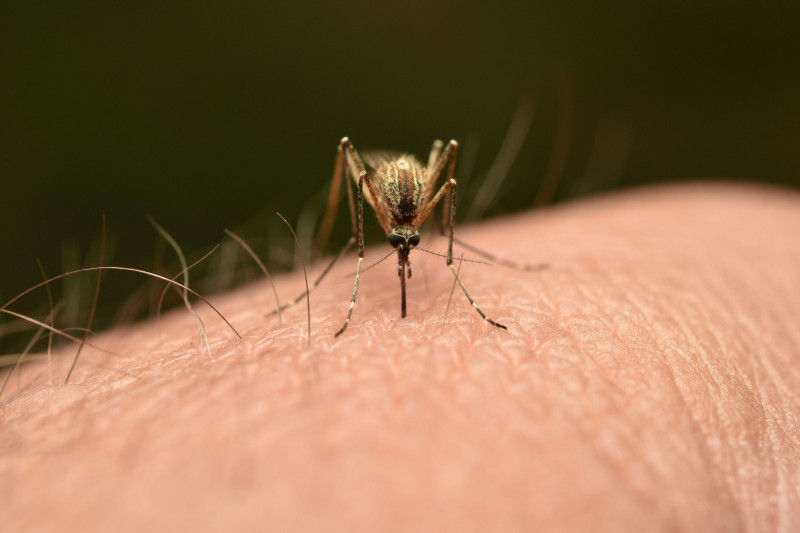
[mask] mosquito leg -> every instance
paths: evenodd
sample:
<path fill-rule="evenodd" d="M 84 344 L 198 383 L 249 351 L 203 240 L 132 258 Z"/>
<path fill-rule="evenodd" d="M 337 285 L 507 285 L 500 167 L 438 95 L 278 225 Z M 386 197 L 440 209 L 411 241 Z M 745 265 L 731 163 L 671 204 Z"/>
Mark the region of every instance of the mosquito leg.
<path fill-rule="evenodd" d="M 452 259 L 452 244 L 455 242 L 467 249 L 498 264 L 514 269 L 533 272 L 548 269 L 550 265 L 546 263 L 536 264 L 528 264 L 515 262 L 499 257 L 468 244 L 458 239 L 453 236 L 455 196 L 455 184 L 453 187 L 453 196 L 450 203 L 445 205 L 442 215 L 442 219 L 440 229 L 441 234 L 444 235 L 449 222 L 450 228 L 450 233 L 448 247 L 448 257 Z M 457 145 L 454 140 L 447 147 L 449 150 L 453 145 L 452 155 L 446 150 L 437 162 L 440 173 L 446 163 L 450 163 L 448 170 L 448 180 L 454 180 L 454 171 L 456 151 Z M 433 206 L 439 201 L 440 197 L 438 194 L 430 203 L 430 209 L 427 205 L 423 213 L 426 217 Z M 421 223 L 424 217 L 420 216 L 417 223 Z M 450 260 L 447 264 L 452 264 Z"/>
<path fill-rule="evenodd" d="M 502 329 L 508 329 L 505 325 L 495 321 L 487 316 L 480 308 L 471 296 L 453 265 L 453 252 L 454 232 L 456 211 L 457 199 L 457 192 L 456 181 L 451 177 L 448 181 L 437 194 L 438 197 L 446 192 L 445 186 L 450 184 L 449 221 L 449 234 L 448 245 L 447 264 L 468 300 L 481 317 L 492 325 Z M 451 164 L 449 172 L 453 173 L 453 168 Z"/>
<path fill-rule="evenodd" d="M 448 264 L 452 263 L 452 250 L 453 242 L 457 242 L 461 246 L 494 262 L 510 268 L 531 272 L 544 270 L 550 267 L 548 263 L 533 264 L 519 263 L 502 258 L 470 245 L 454 237 L 455 214 L 456 198 L 456 188 L 454 184 L 451 196 L 450 208 L 450 212 L 448 248 Z M 448 211 L 446 203 L 442 219 L 442 233 L 444 234 L 445 221 L 447 220 Z M 451 177 L 454 170 L 452 163 L 448 172 Z"/>
<path fill-rule="evenodd" d="M 365 180 L 369 188 L 371 189 L 369 176 L 366 171 L 361 171 L 359 178 L 358 185 L 357 199 L 358 207 L 358 222 L 357 237 L 359 248 L 358 260 L 352 297 L 350 303 L 348 313 L 344 323 L 340 329 L 336 332 L 335 336 L 338 336 L 344 332 L 349 324 L 356 301 L 361 268 L 364 256 L 363 219 L 363 185 Z"/>
<path fill-rule="evenodd" d="M 450 166 L 448 178 L 454 178 L 453 171 L 457 153 L 458 144 L 455 140 L 451 140 L 443 150 L 440 146 L 440 141 L 437 141 L 432 148 L 426 173 L 426 185 L 424 194 L 425 198 L 430 198 L 435 185 L 438 178 L 447 163 L 450 162 Z M 430 162 L 434 155 L 438 156 L 434 162 Z"/>
<path fill-rule="evenodd" d="M 426 172 L 426 181 L 425 198 L 430 198 L 429 200 L 415 219 L 413 223 L 417 228 L 428 217 L 433 209 L 443 196 L 450 188 L 455 187 L 454 171 L 458 148 L 458 143 L 452 139 L 442 151 L 440 141 L 435 142 L 430 154 L 428 170 Z M 431 198 L 431 192 L 439 176 L 446 165 L 448 166 L 447 180 L 433 198 Z M 449 207 L 446 203 L 443 213 L 442 224 L 439 229 L 443 235 L 444 233 L 445 224 L 448 218 L 449 212 Z M 434 156 L 438 156 L 434 161 Z"/>
<path fill-rule="evenodd" d="M 450 241 L 448 255 L 449 259 L 448 264 L 452 264 L 452 250 L 453 232 L 455 221 L 455 199 L 456 194 L 454 174 L 456 158 L 456 153 L 457 145 L 455 145 L 452 155 L 449 161 L 448 170 L 448 181 L 453 183 L 453 187 L 449 204 L 445 204 L 442 214 L 441 231 L 443 235 L 444 233 L 445 224 L 448 219 L 448 214 L 450 221 Z"/>
<path fill-rule="evenodd" d="M 470 295 L 465 285 L 461 279 L 458 273 L 452 264 L 448 265 L 456 280 L 459 284 L 462 290 L 472 306 L 478 312 L 481 317 L 492 325 L 502 329 L 507 330 L 506 326 L 500 323 L 495 321 L 487 316 L 480 308 Z"/>
<path fill-rule="evenodd" d="M 440 156 L 444 145 L 441 140 L 435 140 L 433 144 L 429 155 L 428 162 L 426 168 L 426 176 L 430 176 L 433 168 Z"/>
<path fill-rule="evenodd" d="M 339 205 L 340 197 L 342 176 L 344 169 L 344 155 L 342 149 L 342 144 L 340 143 L 337 150 L 337 154 L 334 171 L 332 179 L 326 212 L 319 229 L 314 244 L 312 258 L 318 258 L 321 254 L 328 241 Z M 354 214 L 351 209 L 352 228 L 355 228 Z M 349 193 L 349 183 L 346 183 Z"/>
<path fill-rule="evenodd" d="M 452 183 L 453 184 L 451 189 L 449 207 L 450 205 L 449 214 L 449 235 L 448 244 L 447 265 L 452 268 L 453 254 L 454 231 L 455 223 L 456 208 L 457 192 L 455 180 L 451 178 L 448 183 Z M 447 209 L 445 209 L 443 215 L 443 224 L 444 222 L 444 218 L 447 214 Z"/>
<path fill-rule="evenodd" d="M 413 222 L 414 227 L 419 227 L 429 215 L 448 190 L 454 188 L 456 184 L 454 177 L 454 169 L 458 146 L 457 141 L 451 140 L 445 148 L 441 155 L 437 160 L 430 175 L 426 176 L 426 188 L 425 197 L 430 199 L 422 209 Z M 447 163 L 449 163 L 448 174 L 448 178 L 433 198 L 430 198 L 430 191 L 432 191 L 433 185 L 438 178 L 442 170 Z M 447 208 L 445 214 L 447 217 Z"/>

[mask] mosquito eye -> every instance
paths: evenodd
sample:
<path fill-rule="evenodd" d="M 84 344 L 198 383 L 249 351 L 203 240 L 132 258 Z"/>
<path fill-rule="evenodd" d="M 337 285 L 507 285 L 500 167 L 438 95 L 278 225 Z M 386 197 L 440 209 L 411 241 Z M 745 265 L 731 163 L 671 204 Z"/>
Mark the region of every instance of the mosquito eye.
<path fill-rule="evenodd" d="M 413 247 L 415 247 L 419 244 L 420 240 L 420 236 L 418 235 L 412 235 L 408 240 L 409 245 Z"/>
<path fill-rule="evenodd" d="M 395 234 L 390 234 L 388 238 L 389 241 L 391 245 L 395 248 L 399 247 L 401 245 L 405 242 L 405 240 L 402 236 Z"/>

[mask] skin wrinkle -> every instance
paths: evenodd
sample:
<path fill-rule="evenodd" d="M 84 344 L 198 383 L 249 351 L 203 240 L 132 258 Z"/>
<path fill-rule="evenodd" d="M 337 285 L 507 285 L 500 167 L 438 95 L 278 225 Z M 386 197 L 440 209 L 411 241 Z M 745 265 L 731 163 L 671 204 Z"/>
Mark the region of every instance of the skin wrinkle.
<path fill-rule="evenodd" d="M 755 367 L 760 364 L 754 358 L 741 361 L 733 359 L 732 368 L 726 377 L 726 397 L 733 397 L 737 399 L 741 407 L 728 419 L 740 436 L 734 441 L 742 443 L 740 451 L 734 447 L 731 459 L 734 468 L 738 470 L 738 476 L 744 478 L 751 476 L 747 471 L 751 462 L 749 455 L 756 455 L 761 460 L 771 464 L 766 468 L 774 467 L 774 462 L 770 461 L 763 448 L 763 434 L 766 424 L 764 413 L 758 402 L 759 394 L 751 378 Z M 726 311 L 726 321 L 736 323 L 738 327 L 729 329 L 723 333 L 714 331 L 713 336 L 718 345 L 718 351 L 724 354 L 731 353 L 740 353 L 744 347 L 741 339 L 742 329 L 749 329 L 730 309 L 730 303 L 718 286 L 712 286 L 711 290 L 722 303 L 720 313 Z M 744 505 L 756 506 L 760 503 L 751 495 L 746 494 L 742 497 L 751 500 Z M 754 441 L 759 444 L 754 450 L 747 447 L 746 441 Z"/>
<path fill-rule="evenodd" d="M 758 441 L 758 434 L 759 426 L 763 426 L 763 416 L 757 407 L 752 386 L 748 383 L 745 375 L 734 361 L 731 368 L 723 367 L 717 382 L 722 387 L 718 389 L 720 393 L 711 405 L 723 410 L 720 419 L 728 426 L 725 432 L 739 435 L 735 438 L 727 441 L 728 459 L 732 470 L 737 471 L 742 463 L 746 464 L 750 462 L 747 456 L 753 453 L 758 453 L 758 447 L 752 450 L 748 441 Z M 713 334 L 715 345 L 709 352 L 723 354 L 723 361 L 726 353 L 730 353 L 734 350 L 721 346 L 726 336 Z M 756 502 L 746 502 L 748 495 L 739 494 L 737 498 L 740 507 L 744 508 Z M 735 485 L 741 481 L 742 472 L 728 480 L 735 497 Z M 738 406 L 734 409 L 726 409 L 723 399 L 730 403 L 733 399 Z M 743 436 L 742 431 L 745 426 L 750 426 L 749 434 Z"/>
<path fill-rule="evenodd" d="M 364 275 L 351 325 L 341 338 L 332 338 L 345 315 L 354 260 L 349 256 L 312 299 L 313 346 L 306 349 L 305 309 L 287 309 L 283 325 L 263 317 L 270 297 L 266 284 L 246 287 L 213 300 L 246 337 L 240 342 L 206 310 L 199 310 L 208 327 L 214 358 L 199 355 L 195 323 L 185 311 L 166 315 L 160 320 L 97 336 L 95 341 L 118 355 L 86 350 L 69 386 L 38 384 L 0 404 L 0 500 L 9 507 L 8 530 L 199 529 L 338 531 L 370 530 L 523 531 L 635 530 L 640 531 L 792 531 L 798 527 L 798 391 L 797 334 L 784 326 L 800 312 L 797 278 L 784 273 L 799 258 L 786 247 L 800 221 L 797 194 L 728 184 L 651 189 L 595 199 L 456 232 L 469 243 L 523 262 L 550 261 L 553 269 L 534 274 L 464 262 L 460 273 L 481 307 L 509 327 L 508 333 L 486 325 L 456 290 L 445 328 L 439 331 L 453 279 L 440 258 L 417 254 L 409 290 L 409 318 L 400 320 L 395 264 L 387 262 Z M 302 285 L 300 274 L 279 281 L 280 296 L 292 297 Z M 422 241 L 436 247 L 429 231 Z"/>
<path fill-rule="evenodd" d="M 720 346 L 722 343 L 722 339 L 726 338 L 726 336 L 721 336 L 717 335 L 710 329 L 709 331 L 715 334 L 715 335 L 717 339 L 717 342 Z M 751 391 L 752 390 L 752 386 L 750 386 Z"/>
<path fill-rule="evenodd" d="M 688 333 L 679 320 L 675 319 L 675 310 L 671 310 L 659 300 L 655 308 L 656 313 L 647 320 L 638 320 L 639 323 L 649 323 L 650 327 L 646 327 L 649 337 L 658 348 L 654 352 L 660 361 L 665 361 L 664 369 L 677 393 L 677 400 L 683 407 L 687 408 L 693 419 L 693 428 L 702 435 L 703 431 L 703 421 L 692 407 L 703 395 L 703 386 L 709 383 L 707 374 L 702 365 L 697 364 L 696 358 L 693 358 L 687 342 Z M 711 463 L 712 454 L 703 441 L 697 441 L 707 466 Z M 634 277 L 634 281 L 641 288 L 648 286 Z M 724 484 L 718 483 L 720 490 L 727 490 Z M 643 304 L 634 305 L 634 309 L 642 308 Z M 701 383 L 697 386 L 697 379 L 701 378 Z M 685 310 L 685 306 L 680 306 L 681 311 Z M 664 279 L 668 279 L 672 276 L 667 275 Z M 668 359 L 669 365 L 665 364 Z"/>
<path fill-rule="evenodd" d="M 572 331 L 575 336 L 580 338 L 582 344 L 586 344 L 587 341 L 594 340 L 590 337 L 598 337 L 598 332 L 589 326 L 572 326 L 572 327 L 566 326 Z M 651 350 L 653 345 L 652 335 L 647 334 L 639 338 L 647 339 L 646 343 Z M 599 322 L 601 328 L 605 326 L 606 331 L 608 328 L 602 319 Z M 596 310 L 590 310 L 589 316 L 596 316 L 597 312 Z M 595 298 L 587 298 L 587 293 L 580 296 L 594 302 Z M 595 358 L 595 362 L 600 368 L 604 367 L 598 363 Z M 587 350 L 581 350 L 582 354 L 586 355 Z M 598 322 L 598 320 L 591 320 L 588 322 Z M 586 286 L 593 286 L 591 285 L 583 285 Z M 653 475 L 652 470 L 650 475 Z M 581 322 L 585 322 L 582 319 Z"/>

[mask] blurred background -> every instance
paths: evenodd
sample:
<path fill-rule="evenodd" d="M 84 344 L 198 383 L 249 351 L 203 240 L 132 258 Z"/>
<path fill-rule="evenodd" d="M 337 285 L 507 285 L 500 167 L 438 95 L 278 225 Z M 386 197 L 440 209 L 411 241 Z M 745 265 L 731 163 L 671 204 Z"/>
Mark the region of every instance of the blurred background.
<path fill-rule="evenodd" d="M 140 0 L 136 2 L 13 2 L 0 7 L 0 238 L 0 299 L 4 301 L 41 279 L 37 257 L 50 275 L 98 262 L 101 216 L 108 217 L 106 263 L 177 273 L 175 256 L 144 217 L 153 216 L 194 259 L 224 239 L 223 228 L 236 229 L 270 265 L 290 263 L 293 243 L 274 211 L 280 211 L 306 234 L 321 210 L 339 138 L 347 134 L 359 150 L 391 148 L 426 156 L 434 138 L 461 140 L 459 214 L 485 217 L 640 184 L 703 178 L 750 180 L 797 188 L 800 165 L 800 36 L 795 2 L 505 2 L 481 0 L 366 2 L 196 2 Z M 101 291 L 112 302 L 131 293 L 110 274 Z M 477 191 L 488 176 L 505 177 L 492 197 Z M 345 218 L 336 229 L 342 243 L 348 232 Z M 45 305 L 46 297 L 38 292 L 29 305 Z M 94 277 L 77 282 L 94 291 Z M 84 297 L 74 312 L 90 307 Z"/>

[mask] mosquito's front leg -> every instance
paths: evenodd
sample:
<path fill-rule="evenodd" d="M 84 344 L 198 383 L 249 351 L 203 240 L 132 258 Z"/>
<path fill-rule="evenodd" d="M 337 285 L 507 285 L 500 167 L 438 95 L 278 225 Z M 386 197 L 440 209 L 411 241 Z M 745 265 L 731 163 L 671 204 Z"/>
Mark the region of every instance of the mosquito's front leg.
<path fill-rule="evenodd" d="M 450 203 L 446 204 L 443 210 L 440 231 L 443 236 L 449 225 L 448 265 L 452 263 L 452 246 L 454 242 L 471 251 L 489 259 L 494 262 L 514 269 L 528 271 L 540 271 L 548 268 L 549 264 L 526 264 L 514 262 L 494 255 L 479 249 L 455 238 L 453 232 L 454 225 L 455 187 L 454 188 Z M 445 165 L 449 162 L 448 175 L 448 180 L 454 179 L 454 169 L 458 144 L 452 140 L 442 153 L 442 141 L 435 141 L 429 157 L 427 176 L 431 177 L 426 186 L 432 190 L 432 185 L 438 177 Z M 430 203 L 430 209 L 424 210 L 425 216 L 418 217 L 420 223 L 424 219 L 439 200 L 442 192 L 441 189 L 439 193 Z M 430 196 L 428 191 L 426 198 Z"/>
<path fill-rule="evenodd" d="M 481 317 L 492 325 L 505 330 L 506 326 L 492 319 L 486 315 L 472 298 L 456 270 L 452 264 L 452 252 L 454 237 L 454 233 L 456 206 L 457 190 L 455 184 L 455 180 L 450 180 L 453 184 L 450 197 L 449 230 L 449 238 L 447 264 L 468 300 Z"/>
<path fill-rule="evenodd" d="M 451 178 L 448 183 L 453 183 L 450 195 L 449 210 L 449 233 L 448 246 L 447 263 L 452 271 L 453 253 L 454 232 L 456 209 L 457 189 L 455 180 Z M 444 223 L 444 218 L 447 214 L 446 210 L 443 215 L 443 225 Z"/>
<path fill-rule="evenodd" d="M 502 329 L 507 330 L 506 326 L 492 319 L 485 314 L 473 299 L 469 293 L 465 285 L 461 279 L 458 273 L 452 264 L 448 264 L 449 267 L 463 291 L 468 300 L 473 307 L 479 314 L 482 318 L 494 326 Z"/>
<path fill-rule="evenodd" d="M 482 318 L 492 325 L 502 329 L 507 329 L 507 327 L 487 316 L 473 299 L 453 265 L 453 250 L 454 233 L 457 199 L 457 185 L 456 180 L 452 177 L 453 169 L 452 163 L 449 172 L 449 177 L 446 183 L 442 186 L 434 197 L 428 203 L 414 222 L 415 225 L 421 224 L 446 193 L 450 192 L 450 200 L 446 207 L 445 214 L 449 219 L 449 236 L 448 243 L 447 264 L 452 273 L 470 303 Z M 439 159 L 441 168 L 443 167 L 448 153 L 447 152 Z M 455 143 L 451 142 L 448 148 Z M 453 159 L 455 154 L 453 151 Z"/>
<path fill-rule="evenodd" d="M 359 247 L 358 260 L 352 297 L 350 303 L 348 313 L 343 326 L 336 332 L 335 336 L 338 336 L 344 332 L 349 324 L 356 301 L 361 268 L 364 256 L 363 218 L 363 185 L 366 180 L 369 189 L 371 186 L 369 176 L 366 171 L 362 171 L 359 177 L 357 197 L 358 211 L 358 215 L 357 238 Z"/>

